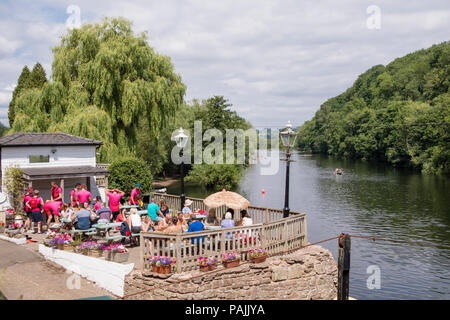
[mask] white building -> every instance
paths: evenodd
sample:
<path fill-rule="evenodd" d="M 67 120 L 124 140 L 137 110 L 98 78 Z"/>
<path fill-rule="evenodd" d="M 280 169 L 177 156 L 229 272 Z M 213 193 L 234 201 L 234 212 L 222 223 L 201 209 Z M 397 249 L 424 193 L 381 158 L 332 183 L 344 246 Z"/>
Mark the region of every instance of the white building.
<path fill-rule="evenodd" d="M 16 165 L 23 169 L 26 186 L 38 189 L 44 200 L 50 199 L 50 182 L 55 181 L 63 190 L 63 202 L 70 202 L 70 192 L 74 187 L 76 183 L 86 184 L 94 199 L 98 195 L 103 195 L 103 190 L 106 186 L 108 173 L 104 165 L 96 165 L 96 153 L 98 146 L 103 145 L 101 141 L 84 138 L 64 133 L 17 133 L 0 138 L 1 192 L 6 192 L 3 180 L 6 168 Z"/>

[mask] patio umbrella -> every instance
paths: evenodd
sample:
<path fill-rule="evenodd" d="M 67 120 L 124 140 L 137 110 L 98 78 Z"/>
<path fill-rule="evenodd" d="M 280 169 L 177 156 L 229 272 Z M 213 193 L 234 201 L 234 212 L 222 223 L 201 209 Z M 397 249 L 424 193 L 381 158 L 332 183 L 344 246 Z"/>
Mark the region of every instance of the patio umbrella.
<path fill-rule="evenodd" d="M 246 209 L 251 203 L 245 198 L 237 193 L 224 190 L 213 194 L 204 199 L 204 204 L 210 208 L 216 208 L 224 205 L 230 208 L 235 209 Z"/>

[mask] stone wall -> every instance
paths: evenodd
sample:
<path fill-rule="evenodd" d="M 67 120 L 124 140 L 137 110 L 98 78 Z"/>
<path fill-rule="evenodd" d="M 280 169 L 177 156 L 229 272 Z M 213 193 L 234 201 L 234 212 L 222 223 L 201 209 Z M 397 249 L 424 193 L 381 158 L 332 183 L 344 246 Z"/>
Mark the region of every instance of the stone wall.
<path fill-rule="evenodd" d="M 197 271 L 171 275 L 166 278 L 162 275 L 157 277 L 151 273 L 143 273 L 136 271 L 125 278 L 125 296 L 131 294 L 148 290 L 147 292 L 131 296 L 127 299 L 150 299 L 165 300 L 169 299 L 196 300 L 219 299 L 233 300 L 284 299 L 334 299 L 337 294 L 337 264 L 329 251 L 319 246 L 311 246 L 297 251 L 288 255 L 268 258 L 265 263 L 255 264 L 244 264 L 235 268 L 218 270 L 214 272 L 204 273 Z"/>

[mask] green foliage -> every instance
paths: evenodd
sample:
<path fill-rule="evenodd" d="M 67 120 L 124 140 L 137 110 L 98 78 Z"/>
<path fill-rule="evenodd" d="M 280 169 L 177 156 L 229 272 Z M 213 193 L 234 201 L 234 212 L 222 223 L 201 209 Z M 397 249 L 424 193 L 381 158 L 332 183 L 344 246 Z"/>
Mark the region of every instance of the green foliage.
<path fill-rule="evenodd" d="M 157 54 L 149 45 L 146 34 L 133 35 L 131 22 L 122 18 L 105 18 L 101 24 L 85 24 L 79 29 L 68 30 L 66 35 L 62 37 L 60 45 L 53 47 L 52 82 L 44 81 L 45 73 L 38 63 L 33 70 L 33 86 L 37 89 L 21 91 L 17 98 L 17 106 L 11 115 L 13 118 L 12 133 L 20 131 L 62 131 L 89 138 L 102 140 L 105 144 L 100 147 L 100 156 L 98 160 L 102 162 L 111 162 L 117 159 L 120 154 L 126 154 L 134 157 L 138 156 L 137 147 L 142 141 L 158 139 L 161 131 L 165 129 L 181 105 L 186 89 L 179 75 L 174 72 L 174 68 L 169 57 Z M 162 167 L 158 163 L 155 168 Z M 143 152 L 138 153 L 141 158 Z"/>
<path fill-rule="evenodd" d="M 152 174 L 148 165 L 145 161 L 139 159 L 131 158 L 126 158 L 124 159 L 116 160 L 109 166 L 108 170 L 110 174 L 108 180 L 109 188 L 117 188 L 127 193 L 131 192 L 131 191 L 138 182 L 141 186 L 141 191 L 144 193 L 152 191 Z"/>
<path fill-rule="evenodd" d="M 30 88 L 42 88 L 43 86 L 47 81 L 46 75 L 45 71 L 40 63 L 38 63 L 40 62 L 36 63 L 29 77 L 29 84 Z"/>
<path fill-rule="evenodd" d="M 450 174 L 450 168 L 450 108 L 449 88 L 450 82 L 450 42 L 445 42 L 425 50 L 421 50 L 395 60 L 386 66 L 376 66 L 359 76 L 352 87 L 342 94 L 324 102 L 311 121 L 307 121 L 299 130 L 298 147 L 309 151 L 346 157 L 386 161 L 394 165 L 411 166 L 422 169 L 426 173 Z"/>
<path fill-rule="evenodd" d="M 18 83 L 13 92 L 12 99 L 10 102 L 8 112 L 8 116 L 10 127 L 12 127 L 15 117 L 15 107 L 17 96 L 19 96 L 22 91 L 29 88 L 29 82 L 30 72 L 27 66 L 24 66 L 20 75 L 18 79 Z"/>
<path fill-rule="evenodd" d="M 22 199 L 24 195 L 24 189 L 23 170 L 16 165 L 6 168 L 4 177 L 3 182 L 7 190 L 9 201 L 11 205 L 17 213 L 23 209 L 22 203 Z"/>
<path fill-rule="evenodd" d="M 241 170 L 241 166 L 232 164 L 202 164 L 198 165 L 194 164 L 186 179 L 186 181 L 195 183 L 205 188 L 217 191 L 224 189 L 230 190 L 237 186 L 242 175 Z"/>

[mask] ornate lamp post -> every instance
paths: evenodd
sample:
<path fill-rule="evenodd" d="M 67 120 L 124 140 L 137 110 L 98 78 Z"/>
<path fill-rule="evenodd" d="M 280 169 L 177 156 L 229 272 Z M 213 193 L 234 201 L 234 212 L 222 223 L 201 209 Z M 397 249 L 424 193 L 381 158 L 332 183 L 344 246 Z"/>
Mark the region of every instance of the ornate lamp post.
<path fill-rule="evenodd" d="M 291 155 L 290 150 L 294 145 L 297 133 L 293 129 L 289 120 L 285 130 L 280 133 L 282 142 L 286 149 L 286 174 L 285 197 L 285 203 L 283 211 L 283 217 L 285 218 L 289 216 L 289 179 L 290 161 L 291 163 L 290 157 Z"/>
<path fill-rule="evenodd" d="M 178 147 L 181 149 L 181 159 L 183 156 L 183 150 L 188 140 L 188 136 L 184 133 L 184 131 L 181 127 L 178 133 L 174 138 Z M 180 170 L 181 180 L 181 192 L 180 196 L 181 204 L 181 210 L 183 209 L 185 201 L 184 184 L 184 164 L 182 159 Z"/>

